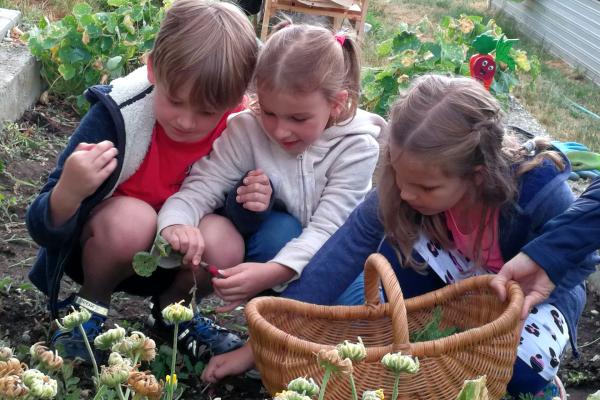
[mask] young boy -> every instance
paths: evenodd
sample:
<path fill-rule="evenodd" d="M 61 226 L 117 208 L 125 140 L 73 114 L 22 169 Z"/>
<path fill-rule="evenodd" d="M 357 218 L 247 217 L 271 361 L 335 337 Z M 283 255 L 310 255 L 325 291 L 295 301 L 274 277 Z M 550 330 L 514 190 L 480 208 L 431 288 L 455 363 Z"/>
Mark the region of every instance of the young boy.
<path fill-rule="evenodd" d="M 167 328 L 160 318 L 160 308 L 188 297 L 195 275 L 200 291 L 208 289 L 209 278 L 205 272 L 194 268 L 159 269 L 149 279 L 136 276 L 131 265 L 134 253 L 151 248 L 156 232 L 157 213 L 166 199 L 178 190 L 192 163 L 210 152 L 214 141 L 224 131 L 228 115 L 243 108 L 240 104 L 252 75 L 257 55 L 257 42 L 251 24 L 238 8 L 228 3 L 209 0 L 177 0 L 167 12 L 146 65 L 107 86 L 94 86 L 85 93 L 92 106 L 73 135 L 41 192 L 28 209 L 26 220 L 30 234 L 41 248 L 30 275 L 32 282 L 49 296 L 50 310 L 55 318 L 59 309 L 69 310 L 70 306 L 89 308 L 93 317 L 83 326 L 90 341 L 101 332 L 113 292 L 123 290 L 133 294 L 153 297 L 158 327 Z M 196 359 L 206 350 L 214 355 L 237 348 L 242 343 L 238 337 L 217 326 L 210 320 L 196 315 L 193 320 L 180 326 L 180 346 Z M 220 233 L 230 238 L 235 229 L 225 217 L 215 216 L 202 222 L 201 230 L 217 223 L 221 230 L 211 229 L 211 235 L 206 237 L 204 261 L 224 267 L 237 265 L 244 255 L 239 253 L 239 244 L 221 240 Z M 58 331 L 51 337 L 52 344 L 63 349 L 62 356 L 89 359 L 79 332 L 65 333 Z M 82 285 L 79 293 L 58 304 L 57 299 L 63 272 Z"/>

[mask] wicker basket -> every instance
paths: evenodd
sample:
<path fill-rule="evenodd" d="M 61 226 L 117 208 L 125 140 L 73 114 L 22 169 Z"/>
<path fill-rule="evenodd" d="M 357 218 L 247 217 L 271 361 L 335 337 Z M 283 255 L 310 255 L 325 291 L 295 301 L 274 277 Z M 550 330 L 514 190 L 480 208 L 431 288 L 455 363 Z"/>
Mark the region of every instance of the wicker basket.
<path fill-rule="evenodd" d="M 378 253 L 370 256 L 365 265 L 365 291 L 367 304 L 363 306 L 319 306 L 282 298 L 266 297 L 253 299 L 245 308 L 255 360 L 265 386 L 273 394 L 284 388 L 290 380 L 300 376 L 312 377 L 319 383 L 324 372 L 317 364 L 315 354 L 321 349 L 329 349 L 345 340 L 356 342 L 357 336 L 361 337 L 367 349 L 367 358 L 354 366 L 354 375 L 359 395 L 365 390 L 384 388 L 386 395 L 392 394 L 393 376 L 379 363 L 382 356 L 389 352 L 401 352 L 419 357 L 421 370 L 415 375 L 402 375 L 399 388 L 399 399 L 455 399 L 465 379 L 486 375 L 490 399 L 500 399 L 511 376 L 519 340 L 520 314 L 524 298 L 520 288 L 515 282 L 508 283 L 506 303 L 501 303 L 489 287 L 490 275 L 473 277 L 435 291 L 404 301 L 396 276 L 386 259 Z M 442 310 L 441 327 L 456 326 L 461 332 L 441 339 L 414 343 L 409 343 L 409 333 L 422 329 L 430 320 L 433 311 L 438 304 Z M 348 400 L 352 397 L 346 377 L 331 379 L 327 389 L 326 399 Z M 390 302 L 380 305 L 379 276 Z"/>

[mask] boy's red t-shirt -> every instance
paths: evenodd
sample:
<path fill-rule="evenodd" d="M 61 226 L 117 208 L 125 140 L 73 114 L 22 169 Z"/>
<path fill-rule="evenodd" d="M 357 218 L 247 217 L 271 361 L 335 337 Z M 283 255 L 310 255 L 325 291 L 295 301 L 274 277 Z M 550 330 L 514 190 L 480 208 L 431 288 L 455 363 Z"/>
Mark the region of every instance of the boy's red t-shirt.
<path fill-rule="evenodd" d="M 227 119 L 230 114 L 244 110 L 244 106 L 240 105 L 235 109 L 225 113 L 211 133 L 200 141 L 191 143 L 176 142 L 169 138 L 160 124 L 156 122 L 153 129 L 151 142 L 147 154 L 139 168 L 133 175 L 115 189 L 114 195 L 130 196 L 147 202 L 158 212 L 168 197 L 178 191 L 192 164 L 204 156 L 210 153 L 213 143 L 222 133 L 226 127 Z"/>

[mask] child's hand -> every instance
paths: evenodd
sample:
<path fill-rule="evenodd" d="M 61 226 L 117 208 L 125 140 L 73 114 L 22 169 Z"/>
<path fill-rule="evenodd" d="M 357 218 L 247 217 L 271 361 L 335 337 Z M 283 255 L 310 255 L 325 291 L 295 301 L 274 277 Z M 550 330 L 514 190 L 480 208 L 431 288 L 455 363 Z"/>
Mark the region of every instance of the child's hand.
<path fill-rule="evenodd" d="M 212 281 L 214 292 L 227 303 L 225 305 L 216 309 L 217 312 L 226 312 L 234 309 L 255 295 L 267 289 L 289 280 L 295 275 L 294 271 L 278 263 L 249 263 L 240 264 L 234 267 L 220 270 L 221 275 L 225 278 L 213 278 Z"/>
<path fill-rule="evenodd" d="M 247 343 L 242 347 L 230 352 L 212 357 L 202 373 L 201 379 L 205 382 L 215 383 L 228 376 L 241 374 L 250 369 L 254 366 L 254 359 L 251 347 L 249 343 Z"/>
<path fill-rule="evenodd" d="M 244 206 L 244 208 L 255 212 L 261 212 L 267 210 L 271 199 L 272 191 L 271 185 L 268 177 L 262 170 L 258 169 L 249 172 L 243 180 L 243 186 L 240 186 L 237 191 L 236 201 Z"/>
<path fill-rule="evenodd" d="M 61 198 L 70 200 L 74 203 L 78 204 L 86 198 L 94 193 L 103 182 L 107 179 L 117 166 L 117 150 L 112 142 L 108 141 L 104 141 L 97 144 L 81 142 L 66 160 L 61 175 L 55 189 L 61 192 Z"/>
<path fill-rule="evenodd" d="M 173 250 L 177 251 L 184 254 L 182 262 L 187 266 L 199 266 L 205 247 L 205 243 L 199 228 L 193 226 L 180 224 L 178 225 L 172 225 L 165 228 L 160 232 L 161 236 L 171 245 Z"/>

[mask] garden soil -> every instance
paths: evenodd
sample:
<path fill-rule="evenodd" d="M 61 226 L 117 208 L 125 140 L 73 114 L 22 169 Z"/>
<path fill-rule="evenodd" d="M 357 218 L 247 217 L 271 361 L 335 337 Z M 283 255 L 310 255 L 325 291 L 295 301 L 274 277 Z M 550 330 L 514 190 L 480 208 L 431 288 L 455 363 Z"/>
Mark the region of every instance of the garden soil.
<path fill-rule="evenodd" d="M 45 297 L 28 282 L 27 275 L 36 253 L 36 245 L 28 236 L 24 222 L 26 206 L 34 197 L 56 162 L 56 158 L 79 119 L 65 106 L 54 108 L 38 104 L 34 110 L 30 111 L 15 125 L 5 128 L 0 137 L 0 159 L 5 168 L 0 177 L 0 341 L 14 348 L 21 354 L 26 354 L 28 346 L 38 341 L 46 341 L 51 325 L 45 306 Z M 579 325 L 579 340 L 581 356 L 577 361 L 568 353 L 559 372 L 572 400 L 585 399 L 586 395 L 600 389 L 600 298 L 595 294 L 589 294 L 586 308 Z M 187 387 L 183 399 L 263 399 L 269 397 L 258 380 L 245 377 L 228 379 L 217 385 L 205 385 L 193 373 L 189 378 L 182 381 Z M 142 330 L 152 336 L 153 332 L 145 325 L 149 309 L 148 300 L 118 293 L 113 302 L 110 312 L 109 326 L 115 323 Z M 246 337 L 245 323 L 242 309 L 228 315 L 212 315 L 223 325 Z M 91 368 L 75 368 L 89 389 Z M 209 313 L 219 301 L 213 297 L 203 302 L 203 308 Z M 63 294 L 77 290 L 76 285 L 68 281 L 63 284 Z"/>

